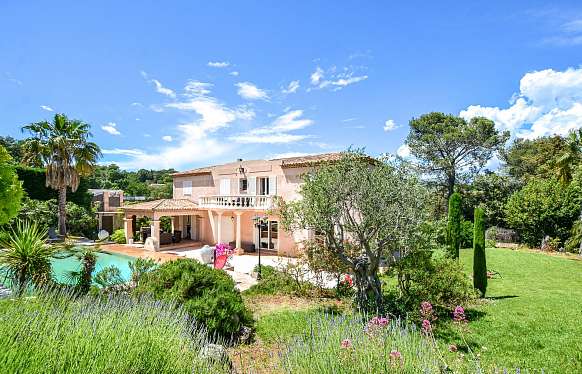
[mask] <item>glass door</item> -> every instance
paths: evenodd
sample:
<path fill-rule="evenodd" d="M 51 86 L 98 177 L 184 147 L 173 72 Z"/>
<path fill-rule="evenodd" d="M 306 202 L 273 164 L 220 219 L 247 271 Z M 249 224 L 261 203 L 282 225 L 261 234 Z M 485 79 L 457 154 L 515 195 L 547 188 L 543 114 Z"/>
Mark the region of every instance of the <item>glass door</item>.
<path fill-rule="evenodd" d="M 270 221 L 264 223 L 260 225 L 259 230 L 259 236 L 260 242 L 259 244 L 261 249 L 276 250 L 278 247 L 278 221 Z"/>

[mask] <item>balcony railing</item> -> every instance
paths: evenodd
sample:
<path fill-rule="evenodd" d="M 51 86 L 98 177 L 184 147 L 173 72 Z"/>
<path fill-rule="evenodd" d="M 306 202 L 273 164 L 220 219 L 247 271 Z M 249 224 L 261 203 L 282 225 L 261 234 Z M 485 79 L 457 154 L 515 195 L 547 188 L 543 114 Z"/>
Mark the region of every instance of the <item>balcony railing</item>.
<path fill-rule="evenodd" d="M 206 208 L 233 209 L 271 209 L 273 206 L 273 196 L 255 195 L 214 195 L 212 196 L 208 196 L 200 197 L 198 203 L 199 207 Z"/>

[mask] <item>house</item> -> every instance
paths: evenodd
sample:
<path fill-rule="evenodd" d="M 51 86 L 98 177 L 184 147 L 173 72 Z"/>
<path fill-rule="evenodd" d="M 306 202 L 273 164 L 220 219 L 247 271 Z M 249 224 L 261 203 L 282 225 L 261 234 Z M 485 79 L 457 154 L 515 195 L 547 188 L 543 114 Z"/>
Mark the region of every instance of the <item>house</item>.
<path fill-rule="evenodd" d="M 128 241 L 134 237 L 137 219 L 144 216 L 151 218 L 151 226 L 148 231 L 153 239 L 146 242 L 146 249 L 159 250 L 161 245 L 180 240 L 187 239 L 213 245 L 217 243 L 230 243 L 240 253 L 257 249 L 273 251 L 280 255 L 295 255 L 302 240 L 308 237 L 308 232 L 287 232 L 280 226 L 280 218 L 276 210 L 275 199 L 289 201 L 299 198 L 299 188 L 303 180 L 303 175 L 322 163 L 337 160 L 341 157 L 341 153 L 329 153 L 317 155 L 266 160 L 254 160 L 244 161 L 240 159 L 235 162 L 189 170 L 172 174 L 173 180 L 173 198 L 151 201 L 124 206 L 126 237 Z M 160 226 L 161 217 L 171 217 L 172 232 L 162 232 Z"/>
<path fill-rule="evenodd" d="M 95 207 L 96 207 L 97 213 L 99 231 L 105 230 L 110 234 L 114 232 L 115 230 L 123 228 L 123 222 L 122 220 L 123 216 L 120 210 L 124 202 L 124 195 L 123 190 L 99 189 L 89 189 L 88 191 L 93 195 L 92 200 Z"/>

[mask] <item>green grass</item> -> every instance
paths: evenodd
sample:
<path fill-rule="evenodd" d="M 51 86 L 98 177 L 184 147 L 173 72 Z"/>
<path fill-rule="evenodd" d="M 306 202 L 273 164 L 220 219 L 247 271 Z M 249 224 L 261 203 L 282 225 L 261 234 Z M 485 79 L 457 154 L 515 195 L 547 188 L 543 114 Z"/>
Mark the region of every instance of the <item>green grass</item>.
<path fill-rule="evenodd" d="M 199 357 L 200 348 L 206 343 L 205 334 L 190 324 L 183 311 L 170 305 L 152 301 L 113 298 L 105 301 L 88 297 L 72 300 L 68 295 L 49 293 L 35 297 L 0 301 L 0 372 L 5 373 L 194 373 L 219 373 L 224 371 L 219 368 L 213 368 Z"/>
<path fill-rule="evenodd" d="M 510 368 L 515 367 L 535 369 L 545 368 L 546 372 L 567 373 L 582 372 L 582 261 L 535 252 L 488 248 L 486 252 L 488 269 L 498 271 L 502 277 L 488 280 L 487 301 L 474 308 L 473 315 L 466 338 L 468 343 L 480 354 L 484 367 L 498 366 Z M 472 272 L 472 250 L 461 250 L 461 260 L 468 272 Z M 458 339 L 450 339 L 458 344 L 462 344 Z"/>

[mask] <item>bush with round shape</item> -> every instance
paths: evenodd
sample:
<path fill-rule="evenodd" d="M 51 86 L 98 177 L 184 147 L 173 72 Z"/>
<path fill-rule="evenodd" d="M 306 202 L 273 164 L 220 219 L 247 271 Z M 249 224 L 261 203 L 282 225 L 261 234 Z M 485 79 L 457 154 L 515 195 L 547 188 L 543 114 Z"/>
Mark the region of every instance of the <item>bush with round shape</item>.
<path fill-rule="evenodd" d="M 133 292 L 137 296 L 148 294 L 160 300 L 178 302 L 196 322 L 204 325 L 210 333 L 229 338 L 238 332 L 242 326 L 251 326 L 253 322 L 252 316 L 245 306 L 239 291 L 235 289 L 235 285 L 231 277 L 223 271 L 214 269 L 190 259 L 180 259 L 165 263 L 155 270 L 145 274 L 141 278 L 139 284 Z"/>
<path fill-rule="evenodd" d="M 119 244 L 126 244 L 126 240 L 125 233 L 124 229 L 117 229 L 119 230 L 115 230 L 113 234 L 110 235 L 110 239 L 116 243 Z"/>

